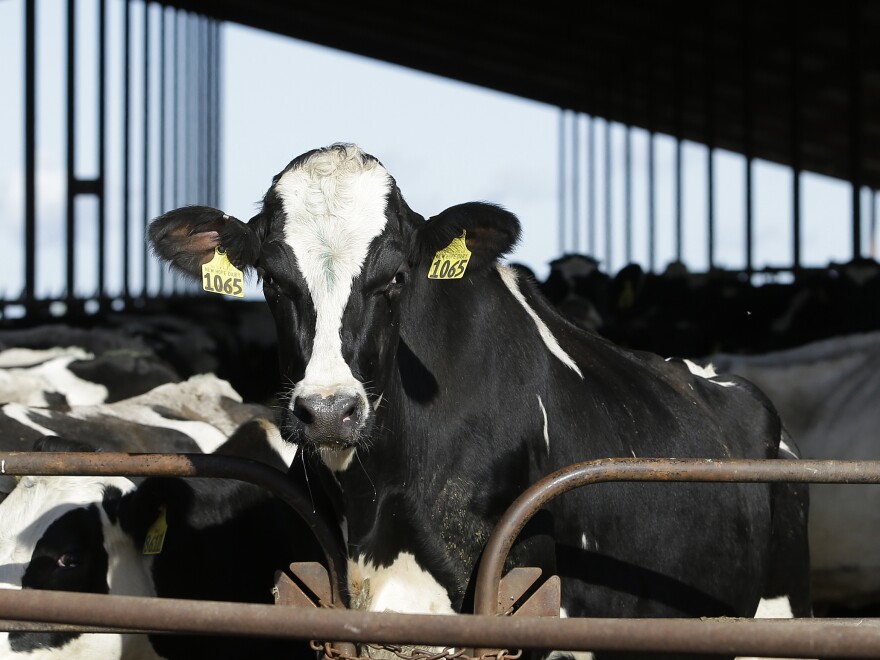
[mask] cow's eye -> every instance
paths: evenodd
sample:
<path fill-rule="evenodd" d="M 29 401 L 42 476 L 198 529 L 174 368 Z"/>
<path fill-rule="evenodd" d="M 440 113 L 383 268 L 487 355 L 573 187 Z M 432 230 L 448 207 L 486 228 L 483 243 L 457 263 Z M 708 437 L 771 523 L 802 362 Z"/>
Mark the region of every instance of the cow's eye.
<path fill-rule="evenodd" d="M 389 286 L 399 286 L 404 284 L 406 280 L 406 273 L 402 271 L 398 271 L 389 283 Z"/>
<path fill-rule="evenodd" d="M 80 565 L 81 561 L 77 552 L 66 552 L 57 557 L 56 563 L 59 568 L 75 568 Z"/>

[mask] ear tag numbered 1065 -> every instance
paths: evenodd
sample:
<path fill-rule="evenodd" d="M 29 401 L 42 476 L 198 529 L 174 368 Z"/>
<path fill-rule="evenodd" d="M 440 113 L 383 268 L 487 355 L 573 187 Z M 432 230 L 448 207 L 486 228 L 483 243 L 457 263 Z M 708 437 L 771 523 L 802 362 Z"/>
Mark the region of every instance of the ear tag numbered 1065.
<path fill-rule="evenodd" d="M 447 280 L 462 278 L 469 261 L 471 254 L 466 245 L 466 231 L 463 230 L 462 235 L 453 239 L 449 245 L 436 253 L 428 272 L 428 278 Z"/>
<path fill-rule="evenodd" d="M 243 281 L 243 273 L 231 263 L 225 251 L 216 246 L 212 260 L 202 265 L 202 286 L 204 291 L 244 298 Z"/>

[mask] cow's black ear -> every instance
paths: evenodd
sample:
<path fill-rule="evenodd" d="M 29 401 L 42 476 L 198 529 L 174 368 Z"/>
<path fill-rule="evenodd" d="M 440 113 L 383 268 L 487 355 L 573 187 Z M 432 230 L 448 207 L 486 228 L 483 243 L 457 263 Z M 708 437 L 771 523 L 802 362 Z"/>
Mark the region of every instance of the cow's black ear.
<path fill-rule="evenodd" d="M 464 232 L 466 245 L 472 254 L 467 269 L 469 270 L 493 263 L 513 249 L 519 239 L 521 230 L 519 221 L 515 215 L 497 205 L 483 202 L 470 202 L 451 207 L 431 218 L 419 228 L 416 242 L 418 251 L 417 258 L 420 263 L 429 264 L 438 251 L 446 247 Z"/>
<path fill-rule="evenodd" d="M 256 262 L 264 232 L 264 223 L 260 215 L 245 223 L 217 209 L 203 206 L 188 206 L 163 214 L 151 222 L 148 231 L 148 241 L 155 255 L 161 260 L 168 263 L 181 272 L 196 278 L 201 278 L 201 266 L 213 258 L 215 248 L 219 247 L 225 250 L 231 262 L 240 269 L 252 267 Z"/>
<path fill-rule="evenodd" d="M 32 447 L 33 451 L 38 452 L 95 452 L 96 448 L 81 442 L 70 440 L 57 436 L 42 436 L 34 441 Z"/>
<path fill-rule="evenodd" d="M 193 504 L 194 494 L 185 479 L 169 477 L 149 477 L 141 482 L 136 489 L 126 494 L 121 500 L 117 509 L 117 513 L 121 527 L 133 538 L 137 547 L 141 547 L 149 530 L 164 511 L 168 528 L 179 526 L 179 521 L 187 516 Z"/>

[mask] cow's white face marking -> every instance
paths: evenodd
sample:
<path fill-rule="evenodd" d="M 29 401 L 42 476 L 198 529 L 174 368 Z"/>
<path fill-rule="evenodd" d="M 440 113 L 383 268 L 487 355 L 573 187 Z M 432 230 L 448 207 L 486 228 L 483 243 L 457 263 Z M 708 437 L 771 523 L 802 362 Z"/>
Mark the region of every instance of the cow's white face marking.
<path fill-rule="evenodd" d="M 550 452 L 550 444 L 548 430 L 548 425 L 547 414 L 540 395 L 537 396 L 539 406 L 543 417 L 543 435 L 545 442 L 548 456 Z"/>
<path fill-rule="evenodd" d="M 392 564 L 386 567 L 378 567 L 361 556 L 348 562 L 349 570 L 348 578 L 353 608 L 379 612 L 386 611 L 421 614 L 455 614 L 446 590 L 437 580 L 420 566 L 413 555 L 407 552 L 401 552 Z"/>
<path fill-rule="evenodd" d="M 370 411 L 364 386 L 354 376 L 343 358 L 341 340 L 342 315 L 351 294 L 352 282 L 362 269 L 371 242 L 382 233 L 386 225 L 385 206 L 391 187 L 391 178 L 383 167 L 373 160 L 362 161 L 362 152 L 350 149 L 345 151 L 331 150 L 314 155 L 301 166 L 282 175 L 275 187 L 285 213 L 284 237 L 294 254 L 309 291 L 317 316 L 312 353 L 303 378 L 293 389 L 291 406 L 298 396 L 328 396 L 334 394 L 356 395 L 361 402 L 363 419 L 367 418 Z"/>
<path fill-rule="evenodd" d="M 526 311 L 535 324 L 542 339 L 550 352 L 583 379 L 583 375 L 576 363 L 562 348 L 547 326 L 528 303 L 519 288 L 516 272 L 512 268 L 498 264 L 497 269 L 503 282 L 511 292 L 514 297 Z"/>
<path fill-rule="evenodd" d="M 0 505 L 0 588 L 20 589 L 23 576 L 37 543 L 51 524 L 67 512 L 93 504 L 97 506 L 102 522 L 104 548 L 108 558 L 107 582 L 111 594 L 152 597 L 156 595 L 149 572 L 151 559 L 144 557 L 125 533 L 116 525 L 111 524 L 101 505 L 106 487 L 114 486 L 124 493 L 134 490 L 135 484 L 124 477 L 36 477 L 26 476 Z M 9 646 L 8 633 L 0 633 L 0 657 L 21 657 L 30 660 L 48 660 L 53 658 L 80 659 L 100 658 L 104 659 L 131 658 L 138 660 L 159 659 L 145 635 L 93 634 L 80 635 L 59 648 L 40 649 L 24 654 L 14 653 Z"/>

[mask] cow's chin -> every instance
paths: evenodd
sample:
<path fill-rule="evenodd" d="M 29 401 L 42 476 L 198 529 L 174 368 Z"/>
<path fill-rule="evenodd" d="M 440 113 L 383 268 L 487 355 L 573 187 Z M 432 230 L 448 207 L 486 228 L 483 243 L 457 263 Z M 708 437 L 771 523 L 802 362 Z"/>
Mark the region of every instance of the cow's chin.
<path fill-rule="evenodd" d="M 308 432 L 304 425 L 289 411 L 284 411 L 280 426 L 284 440 L 300 447 L 306 454 L 319 458 L 331 471 L 338 472 L 346 470 L 351 463 L 357 450 L 367 446 L 372 426 L 372 416 L 347 438 L 340 438 L 321 436 L 316 437 Z"/>

